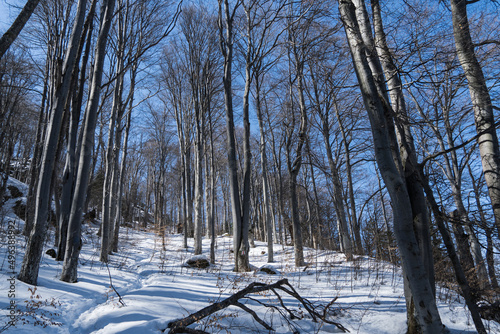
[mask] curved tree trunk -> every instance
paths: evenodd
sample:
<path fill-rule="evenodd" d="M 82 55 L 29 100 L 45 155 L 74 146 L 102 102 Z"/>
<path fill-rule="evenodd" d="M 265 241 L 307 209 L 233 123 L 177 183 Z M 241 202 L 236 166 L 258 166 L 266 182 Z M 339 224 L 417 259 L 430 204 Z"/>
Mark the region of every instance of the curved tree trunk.
<path fill-rule="evenodd" d="M 384 74 L 387 79 L 388 92 L 395 117 L 396 125 L 395 129 L 398 140 L 404 176 L 411 204 L 411 208 L 413 216 L 413 223 L 423 262 L 427 272 L 430 285 L 435 296 L 435 280 L 433 256 L 429 231 L 430 225 L 428 218 L 427 205 L 423 190 L 419 181 L 418 168 L 418 162 L 413 137 L 409 128 L 407 120 L 408 116 L 403 91 L 403 86 L 397 69 L 395 65 L 387 43 L 382 21 L 381 8 L 380 10 L 379 0 L 371 0 L 376 49 L 381 62 Z M 411 327 L 416 324 L 411 325 L 414 320 L 411 297 L 407 295 L 407 299 L 408 321 Z"/>

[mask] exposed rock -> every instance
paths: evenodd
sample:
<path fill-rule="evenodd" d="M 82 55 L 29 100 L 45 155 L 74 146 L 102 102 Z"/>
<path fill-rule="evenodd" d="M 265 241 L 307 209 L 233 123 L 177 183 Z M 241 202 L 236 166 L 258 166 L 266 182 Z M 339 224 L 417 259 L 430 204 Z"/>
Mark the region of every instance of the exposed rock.
<path fill-rule="evenodd" d="M 56 258 L 56 251 L 53 249 L 48 249 L 46 252 L 46 254 L 52 257 L 52 258 Z"/>
<path fill-rule="evenodd" d="M 198 255 L 199 256 L 195 256 L 187 260 L 183 265 L 183 266 L 193 268 L 203 269 L 209 267 L 210 265 L 210 263 L 208 259 L 204 256 Z"/>
<path fill-rule="evenodd" d="M 24 220 L 26 216 L 26 205 L 21 201 L 23 200 L 18 200 L 12 208 L 14 212 L 19 218 Z"/>
<path fill-rule="evenodd" d="M 280 273 L 277 269 L 272 266 L 268 264 L 265 265 L 258 269 L 258 272 L 263 272 L 270 275 L 279 275 Z"/>
<path fill-rule="evenodd" d="M 7 188 L 9 189 L 11 196 L 11 198 L 15 198 L 22 197 L 24 196 L 22 192 L 16 187 L 12 185 L 9 185 Z"/>

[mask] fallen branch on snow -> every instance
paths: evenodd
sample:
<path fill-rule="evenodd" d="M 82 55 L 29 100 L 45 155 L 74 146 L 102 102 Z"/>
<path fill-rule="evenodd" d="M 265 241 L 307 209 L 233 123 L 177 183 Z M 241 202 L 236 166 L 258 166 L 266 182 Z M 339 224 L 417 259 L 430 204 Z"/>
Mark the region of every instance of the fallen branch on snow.
<path fill-rule="evenodd" d="M 287 320 L 287 316 L 291 319 L 299 319 L 303 317 L 298 314 L 294 313 L 294 311 L 286 307 L 281 296 L 278 292 L 278 289 L 293 297 L 298 300 L 309 314 L 314 322 L 322 321 L 328 324 L 334 325 L 344 332 L 349 332 L 345 327 L 340 324 L 327 319 L 328 309 L 332 306 L 336 299 L 333 300 L 325 306 L 316 306 L 311 302 L 305 298 L 301 297 L 297 292 L 290 284 L 287 279 L 282 279 L 272 284 L 265 284 L 258 282 L 254 282 L 227 298 L 221 301 L 208 306 L 182 319 L 173 321 L 168 324 L 169 334 L 178 333 L 185 333 L 208 334 L 204 331 L 188 328 L 186 327 L 210 315 L 230 306 L 236 306 L 242 309 L 251 315 L 260 324 L 268 330 L 273 331 L 275 330 L 264 321 L 251 309 L 247 306 L 241 303 L 240 299 L 246 298 L 254 301 L 266 307 L 272 308 L 278 311 Z M 247 297 L 250 294 L 256 294 L 268 290 L 272 291 L 277 298 L 282 309 L 274 305 L 267 304 L 253 298 Z M 168 330 L 164 328 L 163 332 Z"/>

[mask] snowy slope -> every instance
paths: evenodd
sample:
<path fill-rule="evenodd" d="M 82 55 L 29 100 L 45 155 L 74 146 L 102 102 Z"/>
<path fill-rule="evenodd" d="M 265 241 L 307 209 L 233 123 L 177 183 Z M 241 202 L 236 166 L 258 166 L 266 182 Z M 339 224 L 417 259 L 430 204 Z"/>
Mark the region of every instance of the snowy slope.
<path fill-rule="evenodd" d="M 252 281 L 270 283 L 286 277 L 299 293 L 312 301 L 327 303 L 338 297 L 332 308 L 335 312 L 332 319 L 348 328 L 351 333 L 405 333 L 405 308 L 402 277 L 399 268 L 363 256 L 349 263 L 342 254 L 329 251 L 318 251 L 307 249 L 305 253 L 308 266 L 296 269 L 293 264 L 293 248 L 276 245 L 275 263 L 270 265 L 279 271 L 279 276 L 256 272 L 237 274 L 232 271 L 233 255 L 230 251 L 232 240 L 227 237 L 217 237 L 217 264 L 205 269 L 184 268 L 183 263 L 192 256 L 192 248 L 182 249 L 182 235 L 167 235 L 164 240 L 150 232 L 122 228 L 120 252 L 112 256 L 109 268 L 98 261 L 98 239 L 95 226 L 84 226 L 84 245 L 80 259 L 79 282 L 72 284 L 58 281 L 62 265 L 47 255 L 43 256 L 37 289 L 17 280 L 15 286 L 15 298 L 8 298 L 10 272 L 7 253 L 7 221 L 11 218 L 19 232 L 23 224 L 11 211 L 3 213 L 4 219 L 0 226 L 0 332 L 11 333 L 159 333 L 171 321 L 188 315 L 245 287 Z M 216 333 L 269 333 L 263 327 L 241 309 L 231 307 L 211 317 L 200 321 L 197 328 Z M 455 295 L 444 289 L 439 289 L 438 305 L 443 321 L 452 333 L 475 333 L 474 327 L 463 302 Z M 249 305 L 279 333 L 324 333 L 339 332 L 334 326 L 315 323 L 309 318 L 287 321 L 250 300 Z M 256 241 L 257 247 L 251 250 L 250 263 L 258 268 L 267 264 L 267 245 Z M 8 320 L 8 307 L 12 299 L 21 312 L 15 327 L 4 327 Z M 16 234 L 16 272 L 20 268 L 25 241 L 21 234 Z M 485 322 L 491 333 L 500 333 L 500 325 L 494 322 Z M 287 297 L 283 299 L 290 308 L 300 309 L 297 301 Z M 275 298 L 269 293 L 259 297 L 263 301 L 276 302 Z M 204 254 L 208 257 L 209 239 L 204 241 Z M 121 299 L 110 287 L 110 278 Z M 45 248 L 51 248 L 51 242 Z"/>

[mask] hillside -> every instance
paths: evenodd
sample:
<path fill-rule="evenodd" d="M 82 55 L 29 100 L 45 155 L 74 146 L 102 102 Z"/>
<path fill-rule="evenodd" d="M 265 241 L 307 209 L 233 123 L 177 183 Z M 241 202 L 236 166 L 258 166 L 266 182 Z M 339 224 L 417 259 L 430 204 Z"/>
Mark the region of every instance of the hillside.
<path fill-rule="evenodd" d="M 352 333 L 404 333 L 406 316 L 401 271 L 395 266 L 366 257 L 357 257 L 354 261 L 346 262 L 344 255 L 331 251 L 306 249 L 307 267 L 295 268 L 293 264 L 293 248 L 288 246 L 275 245 L 275 263 L 270 264 L 279 274 L 271 276 L 256 269 L 267 265 L 267 245 L 256 241 L 256 247 L 251 249 L 250 260 L 256 271 L 238 275 L 232 271 L 232 238 L 225 236 L 218 236 L 216 264 L 204 269 L 194 269 L 183 266 L 184 262 L 193 256 L 191 247 L 187 250 L 182 248 L 182 234 L 169 234 L 163 239 L 151 231 L 143 231 L 126 228 L 121 229 L 120 251 L 112 256 L 108 267 L 98 261 L 99 239 L 96 235 L 98 225 L 84 224 L 82 253 L 80 257 L 79 282 L 74 284 L 62 282 L 58 279 L 62 264 L 45 254 L 40 268 L 39 285 L 35 288 L 19 281 L 15 282 L 15 298 L 9 298 L 10 278 L 8 255 L 8 221 L 15 223 L 16 262 L 14 267 L 19 271 L 26 241 L 20 233 L 23 222 L 17 218 L 11 208 L 20 198 L 8 200 L 2 212 L 0 259 L 0 305 L 2 316 L 0 332 L 11 333 L 160 333 L 170 321 L 184 317 L 214 302 L 222 300 L 254 281 L 270 283 L 286 277 L 300 295 L 313 302 L 326 304 L 337 298 L 330 308 L 330 319 L 343 325 Z M 239 308 L 231 307 L 200 321 L 197 328 L 212 333 L 269 333 L 248 314 Z M 274 310 L 261 306 L 254 300 L 248 300 L 246 305 L 250 307 L 279 333 L 322 333 L 341 332 L 334 325 L 315 323 L 307 316 L 297 320 L 284 319 Z M 440 314 L 451 333 L 475 333 L 474 328 L 461 298 L 447 289 L 438 287 L 438 301 Z M 15 327 L 6 327 L 6 316 L 12 299 L 20 311 Z M 283 297 L 284 304 L 300 313 L 306 314 L 295 299 Z M 268 292 L 258 296 L 258 301 L 276 303 L 277 299 Z M 493 322 L 484 322 L 491 333 L 500 333 L 500 324 Z M 46 249 L 52 248 L 54 233 L 52 229 Z M 204 252 L 208 258 L 209 240 L 204 239 Z M 116 292 L 109 286 L 111 281 Z"/>

